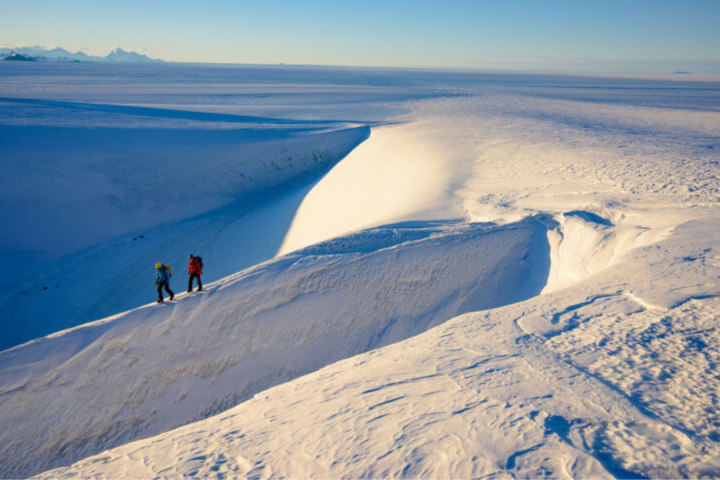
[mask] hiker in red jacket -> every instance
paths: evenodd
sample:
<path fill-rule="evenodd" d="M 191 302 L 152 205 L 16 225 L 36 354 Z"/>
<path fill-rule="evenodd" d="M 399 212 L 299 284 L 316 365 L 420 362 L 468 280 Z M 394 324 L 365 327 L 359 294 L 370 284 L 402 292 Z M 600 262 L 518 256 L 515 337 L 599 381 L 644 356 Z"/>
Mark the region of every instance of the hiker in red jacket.
<path fill-rule="evenodd" d="M 202 262 L 202 258 L 191 254 L 189 256 L 189 264 L 188 271 L 189 277 L 188 288 L 187 292 L 192 292 L 193 279 L 196 279 L 198 284 L 198 291 L 202 291 L 202 285 L 201 281 L 202 269 L 203 265 Z"/>

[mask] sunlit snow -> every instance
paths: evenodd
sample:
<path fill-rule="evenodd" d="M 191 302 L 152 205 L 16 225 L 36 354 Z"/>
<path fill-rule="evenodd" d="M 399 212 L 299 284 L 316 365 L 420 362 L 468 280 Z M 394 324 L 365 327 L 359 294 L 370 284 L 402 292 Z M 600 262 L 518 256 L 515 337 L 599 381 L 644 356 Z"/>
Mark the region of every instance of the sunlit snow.
<path fill-rule="evenodd" d="M 720 80 L 688 76 L 647 78 L 248 66 L 49 64 L 0 64 L 0 199 L 3 331 L 0 356 L 0 477 L 106 478 L 251 477 L 256 478 L 695 477 L 720 475 L 719 335 L 720 301 Z M 154 262 L 172 265 L 175 300 L 155 305 Z M 185 293 L 187 254 L 202 255 L 205 267 L 203 292 Z"/>

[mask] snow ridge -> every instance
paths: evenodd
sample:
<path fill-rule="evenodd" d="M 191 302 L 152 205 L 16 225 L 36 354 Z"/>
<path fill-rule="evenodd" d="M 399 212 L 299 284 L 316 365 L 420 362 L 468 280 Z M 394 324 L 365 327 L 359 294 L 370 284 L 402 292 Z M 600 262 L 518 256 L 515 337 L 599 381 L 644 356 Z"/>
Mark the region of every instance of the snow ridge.
<path fill-rule="evenodd" d="M 31 342 L 0 353 L 0 394 L 3 398 L 0 440 L 0 477 L 26 476 L 75 461 L 115 446 L 211 416 L 252 397 L 255 393 L 350 356 L 412 337 L 459 314 L 516 302 L 539 294 L 550 271 L 546 224 L 532 217 L 512 225 L 462 224 L 436 222 L 393 225 L 358 233 L 277 258 L 210 285 L 201 294 L 181 295 L 170 304 L 146 306 L 111 318 Z"/>

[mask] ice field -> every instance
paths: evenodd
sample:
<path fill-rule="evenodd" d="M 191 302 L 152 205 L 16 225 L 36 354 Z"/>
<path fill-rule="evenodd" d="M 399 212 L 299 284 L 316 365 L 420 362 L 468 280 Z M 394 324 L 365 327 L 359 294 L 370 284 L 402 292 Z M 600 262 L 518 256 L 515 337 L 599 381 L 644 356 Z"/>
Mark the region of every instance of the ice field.
<path fill-rule="evenodd" d="M 720 205 L 720 79 L 714 77 L 517 74 L 428 70 L 171 64 L 127 65 L 38 63 L 0 65 L 0 220 L 3 225 L 0 360 L 0 477 L 98 478 L 206 477 L 297 478 L 668 478 L 720 476 Z M 155 305 L 154 262 L 171 264 L 174 301 Z M 188 253 L 204 257 L 203 292 L 185 293 Z"/>

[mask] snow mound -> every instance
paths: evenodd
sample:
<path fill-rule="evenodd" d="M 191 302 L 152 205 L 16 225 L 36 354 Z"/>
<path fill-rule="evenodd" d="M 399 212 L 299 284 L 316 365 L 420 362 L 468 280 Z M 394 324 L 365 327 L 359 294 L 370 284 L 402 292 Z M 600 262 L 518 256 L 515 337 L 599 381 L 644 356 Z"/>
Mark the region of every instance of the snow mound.
<path fill-rule="evenodd" d="M 548 239 L 551 247 L 551 267 L 547 284 L 542 293 L 549 293 L 572 285 L 587 277 L 613 266 L 623 259 L 627 253 L 638 247 L 659 241 L 668 233 L 662 229 L 655 230 L 630 224 L 616 226 L 610 220 L 590 211 L 574 210 L 556 216 L 557 226 L 548 231 Z"/>
<path fill-rule="evenodd" d="M 55 478 L 179 478 L 184 476 L 246 478 L 656 478 L 717 478 L 720 471 L 720 453 L 717 364 L 720 359 L 720 337 L 717 319 L 720 314 L 720 257 L 717 252 L 720 222 L 716 215 L 677 226 L 671 235 L 657 243 L 633 249 L 621 261 L 568 288 L 495 309 L 465 314 L 409 339 L 344 360 L 265 391 L 220 415 L 88 458 L 72 466 L 43 474 Z M 365 252 L 362 238 L 356 237 L 325 246 L 342 260 L 344 251 Z M 385 235 L 399 239 L 410 230 Z M 378 229 L 371 244 L 384 234 Z"/>
<path fill-rule="evenodd" d="M 31 342 L 0 353 L 0 392 L 3 407 L 0 411 L 0 477 L 25 476 L 70 463 L 103 450 L 214 415 L 252 397 L 257 392 L 315 370 L 332 362 L 414 336 L 459 314 L 518 302 L 540 293 L 550 271 L 546 224 L 533 217 L 520 222 L 505 226 L 439 222 L 398 224 L 360 232 L 272 260 L 210 285 L 201 294 L 181 295 L 172 303 L 145 306 L 126 313 Z"/>
<path fill-rule="evenodd" d="M 305 197 L 299 207 L 280 250 L 281 254 L 357 230 L 409 219 L 458 219 L 464 213 L 456 208 L 454 190 L 467 179 L 463 159 L 456 158 L 442 140 L 438 141 L 430 124 L 408 123 L 373 128 L 371 137 L 331 169 Z"/>

